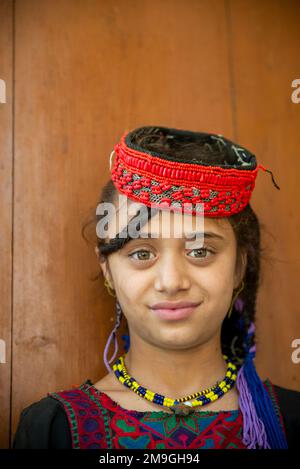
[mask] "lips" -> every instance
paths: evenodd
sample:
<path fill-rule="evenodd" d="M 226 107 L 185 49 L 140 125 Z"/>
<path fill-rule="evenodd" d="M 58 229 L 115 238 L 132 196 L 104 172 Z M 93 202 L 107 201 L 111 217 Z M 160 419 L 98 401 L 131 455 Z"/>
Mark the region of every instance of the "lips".
<path fill-rule="evenodd" d="M 184 308 L 191 307 L 199 305 L 199 302 L 183 301 L 179 301 L 175 302 L 165 301 L 166 302 L 162 302 L 154 304 L 151 307 L 150 305 L 151 309 L 171 309 Z"/>
<path fill-rule="evenodd" d="M 154 314 L 162 319 L 169 320 L 176 320 L 183 319 L 189 317 L 200 303 L 193 302 L 187 301 L 180 301 L 178 302 L 165 302 L 157 303 L 151 306 L 151 310 L 152 310 Z"/>

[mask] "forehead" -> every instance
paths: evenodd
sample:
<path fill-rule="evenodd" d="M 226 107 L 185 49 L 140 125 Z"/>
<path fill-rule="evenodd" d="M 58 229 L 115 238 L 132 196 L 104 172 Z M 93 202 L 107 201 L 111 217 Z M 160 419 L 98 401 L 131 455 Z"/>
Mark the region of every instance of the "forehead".
<path fill-rule="evenodd" d="M 139 231 L 138 237 L 171 238 L 182 238 L 191 237 L 191 233 L 206 233 L 215 234 L 217 240 L 218 236 L 227 239 L 234 236 L 233 230 L 227 218 L 221 218 L 205 217 L 202 215 L 193 215 L 181 212 L 177 212 L 168 209 L 160 210 L 153 214 L 149 220 L 147 220 L 147 206 L 144 203 L 136 202 L 121 194 L 116 202 L 114 206 L 114 212 L 110 223 L 107 230 L 110 238 L 114 237 L 124 229 L 133 218 L 137 215 L 136 224 L 140 218 L 141 213 L 143 213 L 143 217 L 146 221 Z"/>

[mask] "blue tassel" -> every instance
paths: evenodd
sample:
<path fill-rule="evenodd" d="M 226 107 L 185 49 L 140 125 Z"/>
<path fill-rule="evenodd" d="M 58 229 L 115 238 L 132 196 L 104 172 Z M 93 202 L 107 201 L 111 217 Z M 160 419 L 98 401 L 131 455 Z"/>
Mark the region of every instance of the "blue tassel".
<path fill-rule="evenodd" d="M 258 375 L 253 362 L 253 356 L 254 352 L 250 352 L 246 358 L 244 364 L 244 374 L 250 390 L 255 408 L 258 416 L 263 421 L 269 444 L 272 449 L 288 449 L 286 438 L 283 430 L 280 424 L 279 419 L 275 411 L 273 403 L 261 380 Z"/>

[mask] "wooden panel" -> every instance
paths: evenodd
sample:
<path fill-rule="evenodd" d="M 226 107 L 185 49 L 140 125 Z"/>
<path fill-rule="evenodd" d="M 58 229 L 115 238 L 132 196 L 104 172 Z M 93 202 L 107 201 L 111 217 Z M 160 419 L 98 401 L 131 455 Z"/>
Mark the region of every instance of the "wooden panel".
<path fill-rule="evenodd" d="M 0 108 L 0 208 L 1 219 L 0 250 L 1 265 L 0 272 L 0 296 L 1 300 L 0 311 L 0 339 L 1 343 L 0 368 L 0 448 L 7 448 L 9 444 L 10 414 L 11 384 L 11 331 L 12 323 L 11 319 L 12 249 L 12 176 L 13 166 L 12 141 L 13 95 L 12 80 L 13 22 L 12 0 L 1 0 L 0 5 L 0 16 L 1 20 L 0 35 L 0 80 L 3 80 L 2 85 Z"/>
<path fill-rule="evenodd" d="M 232 100 L 228 60 L 226 15 L 223 1 L 189 1 L 188 9 L 185 1 L 78 1 L 64 0 L 59 2 L 28 0 L 16 2 L 16 114 L 15 135 L 16 141 L 14 262 L 14 320 L 13 425 L 14 431 L 22 408 L 51 391 L 69 387 L 86 379 L 99 380 L 106 372 L 102 357 L 104 346 L 111 328 L 110 318 L 113 303 L 101 284 L 93 284 L 88 278 L 98 270 L 94 251 L 86 246 L 80 237 L 80 229 L 88 208 L 94 208 L 101 186 L 109 177 L 109 155 L 114 145 L 125 129 L 153 123 L 191 129 L 218 131 L 227 135 L 233 134 L 231 104 Z"/>
<path fill-rule="evenodd" d="M 258 301 L 258 365 L 262 376 L 270 376 L 276 383 L 299 389 L 299 366 L 291 362 L 291 341 L 300 336 L 297 283 L 300 258 L 297 243 L 299 228 L 299 213 L 294 202 L 299 196 L 296 180 L 300 167 L 297 159 L 300 107 L 291 102 L 291 81 L 297 77 L 299 39 L 297 2 L 254 1 L 145 0 L 101 1 L 63 0 L 54 4 L 49 0 L 15 0 L 15 131 L 13 265 L 13 362 L 12 431 L 14 433 L 21 409 L 52 391 L 78 384 L 88 378 L 98 381 L 106 372 L 102 357 L 104 346 L 111 329 L 114 302 L 100 282 L 92 283 L 89 278 L 99 270 L 93 249 L 85 245 L 80 234 L 81 226 L 89 209 L 94 210 L 101 187 L 109 177 L 109 155 L 114 145 L 125 129 L 153 124 L 222 133 L 255 151 L 260 162 L 273 171 L 281 191 L 275 189 L 268 174 L 259 173 L 252 205 L 269 231 L 264 234 L 264 243 L 276 261 L 263 263 L 263 281 Z M 8 105 L 0 106 L 6 126 L 0 130 L 3 147 L 0 177 L 4 179 L 1 213 L 5 214 L 1 250 L 5 254 L 0 287 L 4 314 L 0 319 L 8 344 L 10 340 L 11 216 L 6 207 L 11 206 L 11 117 Z M 9 431 L 10 365 L 1 366 L 0 398 L 5 398 L 3 444 L 7 445 Z M 0 48 L 11 34 L 11 1 L 1 2 L 4 12 L 0 40 Z M 5 57 L 7 84 L 10 80 L 10 51 Z"/>
<path fill-rule="evenodd" d="M 263 244 L 266 249 L 265 258 L 262 267 L 262 282 L 257 305 L 258 349 L 258 369 L 263 377 L 269 376 L 276 384 L 300 390 L 300 365 L 292 362 L 291 355 L 294 350 L 291 346 L 293 340 L 300 337 L 300 292 L 299 288 L 300 266 L 299 234 L 300 228 L 300 213 L 297 205 L 300 198 L 300 188 L 298 179 L 300 174 L 300 139 L 300 104 L 294 104 L 291 99 L 291 82 L 299 76 L 300 30 L 299 26 L 300 4 L 296 1 L 265 0 L 260 2 L 232 0 L 228 4 L 228 14 L 230 22 L 230 37 L 233 77 L 235 89 L 236 132 L 239 143 L 246 145 L 255 152 L 260 163 L 271 169 L 281 190 L 277 190 L 273 185 L 269 174 L 259 171 L 253 198 L 253 206 L 263 224 Z"/>

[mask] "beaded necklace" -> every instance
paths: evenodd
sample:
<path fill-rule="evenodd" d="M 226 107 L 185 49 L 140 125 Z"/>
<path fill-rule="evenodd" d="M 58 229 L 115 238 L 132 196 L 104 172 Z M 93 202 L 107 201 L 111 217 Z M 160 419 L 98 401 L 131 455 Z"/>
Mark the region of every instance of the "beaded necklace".
<path fill-rule="evenodd" d="M 113 370 L 117 378 L 122 384 L 130 389 L 140 396 L 156 404 L 170 408 L 176 415 L 186 415 L 195 411 L 196 407 L 206 405 L 220 398 L 233 387 L 237 376 L 237 367 L 230 361 L 226 355 L 222 355 L 227 363 L 227 369 L 226 374 L 222 381 L 218 382 L 213 386 L 190 395 L 175 399 L 169 398 L 158 393 L 156 393 L 142 386 L 129 374 L 124 361 L 126 353 L 117 359 L 113 366 Z"/>

